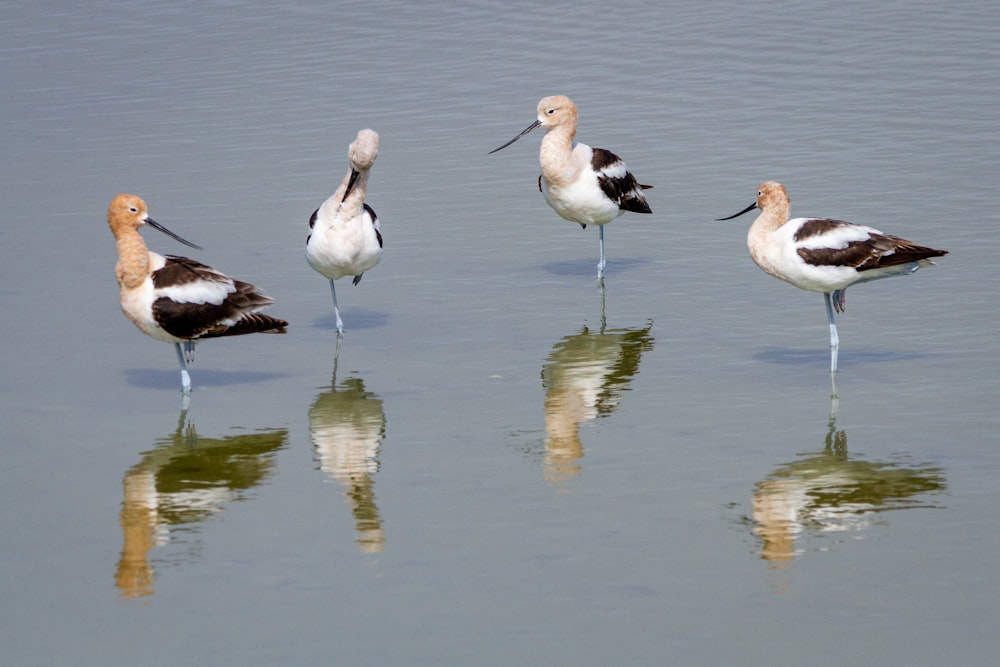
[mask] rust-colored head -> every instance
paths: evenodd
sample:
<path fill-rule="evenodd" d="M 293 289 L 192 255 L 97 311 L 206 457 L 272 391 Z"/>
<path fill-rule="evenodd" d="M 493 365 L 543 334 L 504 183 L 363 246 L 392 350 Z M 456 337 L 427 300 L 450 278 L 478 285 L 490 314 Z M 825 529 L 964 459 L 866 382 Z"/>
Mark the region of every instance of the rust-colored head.
<path fill-rule="evenodd" d="M 108 224 L 116 239 L 120 238 L 125 234 L 136 231 L 141 227 L 148 224 L 179 242 L 196 249 L 201 248 L 175 234 L 149 217 L 146 203 L 138 196 L 126 194 L 119 194 L 112 201 L 108 209 Z"/>
<path fill-rule="evenodd" d="M 546 97 L 540 100 L 537 107 L 537 119 L 523 131 L 501 146 L 489 152 L 491 154 L 501 150 L 512 144 L 538 127 L 543 127 L 547 130 L 563 126 L 569 126 L 570 142 L 575 135 L 577 124 L 577 110 L 575 104 L 566 96 L 557 95 Z"/>
<path fill-rule="evenodd" d="M 756 206 L 763 211 L 768 209 L 782 206 L 786 207 L 790 206 L 790 198 L 784 186 L 777 182 L 773 181 L 768 181 L 761 184 L 758 189 L 756 202 Z"/>
<path fill-rule="evenodd" d="M 578 117 L 577 108 L 570 98 L 560 95 L 544 97 L 538 102 L 537 111 L 539 124 L 547 129 L 569 124 L 575 129 Z"/>
<path fill-rule="evenodd" d="M 723 218 L 716 219 L 720 221 L 731 220 L 755 209 L 780 213 L 783 208 L 786 219 L 790 204 L 790 199 L 784 186 L 774 181 L 766 181 L 759 186 L 755 202 L 736 214 Z"/>

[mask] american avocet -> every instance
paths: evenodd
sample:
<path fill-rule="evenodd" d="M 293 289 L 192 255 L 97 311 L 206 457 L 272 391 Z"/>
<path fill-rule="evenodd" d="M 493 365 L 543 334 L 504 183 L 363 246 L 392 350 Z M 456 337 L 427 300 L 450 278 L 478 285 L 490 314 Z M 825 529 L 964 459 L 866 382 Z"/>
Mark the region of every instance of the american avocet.
<path fill-rule="evenodd" d="M 190 247 L 200 249 L 148 217 L 146 203 L 136 195 L 119 194 L 111 203 L 108 210 L 108 223 L 116 239 L 119 257 L 116 267 L 116 275 L 120 288 L 120 303 L 125 316 L 144 333 L 158 340 L 175 344 L 181 371 L 182 389 L 189 393 L 191 384 L 186 362 L 193 362 L 195 342 L 200 339 L 253 333 L 284 333 L 288 322 L 257 312 L 275 301 L 258 291 L 256 286 L 234 279 L 194 260 L 177 256 L 162 256 L 148 250 L 138 230 L 147 224 Z"/>
<path fill-rule="evenodd" d="M 629 211 L 648 214 L 652 212 L 641 190 L 653 187 L 640 184 L 617 155 L 605 149 L 591 147 L 574 141 L 578 123 L 577 107 L 569 98 L 564 96 L 549 96 L 539 101 L 537 108 L 537 120 L 508 142 L 489 153 L 494 153 L 508 146 L 538 127 L 544 127 L 547 131 L 541 142 L 540 157 L 541 173 L 539 187 L 549 205 L 564 219 L 580 224 L 584 229 L 589 223 L 599 227 L 600 259 L 598 266 L 598 278 L 603 280 L 605 265 L 604 240 L 604 225 Z"/>
<path fill-rule="evenodd" d="M 345 276 L 354 276 L 353 284 L 358 285 L 364 272 L 372 268 L 381 260 L 383 242 L 378 219 L 373 209 L 364 202 L 369 172 L 377 156 L 379 136 L 374 130 L 365 129 L 358 132 L 356 139 L 350 144 L 348 154 L 350 165 L 347 173 L 336 191 L 311 215 L 306 245 L 306 259 L 311 267 L 329 280 L 338 333 L 343 333 L 343 324 L 338 305 L 334 281 Z"/>
<path fill-rule="evenodd" d="M 821 218 L 797 218 L 789 220 L 790 201 L 786 188 L 774 181 L 761 184 L 755 202 L 739 213 L 718 220 L 730 220 L 756 208 L 763 211 L 750 227 L 747 239 L 749 251 L 755 263 L 767 273 L 804 290 L 824 293 L 830 331 L 831 372 L 836 372 L 839 340 L 833 312 L 844 312 L 846 288 L 854 284 L 891 276 L 910 274 L 925 266 L 933 265 L 929 258 L 946 255 L 947 251 L 918 245 L 902 238 L 885 234 L 873 228 L 840 220 Z"/>

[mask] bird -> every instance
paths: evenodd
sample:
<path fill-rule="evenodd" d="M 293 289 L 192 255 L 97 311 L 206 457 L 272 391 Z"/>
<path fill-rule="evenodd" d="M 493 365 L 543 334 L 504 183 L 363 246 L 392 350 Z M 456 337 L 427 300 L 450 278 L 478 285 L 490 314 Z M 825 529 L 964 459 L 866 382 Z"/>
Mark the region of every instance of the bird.
<path fill-rule="evenodd" d="M 337 300 L 335 280 L 347 276 L 353 276 L 353 284 L 357 285 L 365 272 L 377 265 L 383 253 L 383 239 L 377 214 L 365 201 L 369 172 L 378 154 L 379 135 L 371 129 L 362 129 L 348 149 L 349 169 L 337 189 L 311 216 L 305 254 L 308 264 L 316 271 L 328 279 L 332 295 L 338 335 L 343 335 L 344 327 Z"/>
<path fill-rule="evenodd" d="M 142 332 L 158 340 L 175 344 L 181 372 L 182 392 L 189 394 L 192 386 L 186 363 L 194 361 L 195 343 L 201 339 L 254 333 L 286 333 L 287 321 L 258 312 L 275 301 L 253 285 L 228 276 L 192 259 L 171 255 L 163 256 L 148 250 L 138 229 L 149 225 L 185 245 L 200 250 L 198 246 L 180 237 L 149 217 L 146 201 L 135 195 L 118 194 L 108 207 L 108 223 L 117 243 L 118 257 L 115 272 L 120 288 L 120 302 L 123 313 Z"/>
<path fill-rule="evenodd" d="M 562 218 L 579 224 L 585 229 L 587 225 L 597 225 L 599 229 L 600 259 L 597 267 L 599 281 L 603 281 L 606 266 L 604 246 L 604 225 L 629 212 L 648 214 L 652 211 L 642 191 L 654 186 L 640 184 L 620 158 L 610 151 L 574 141 L 578 124 L 577 106 L 567 96 L 557 95 L 542 98 L 537 105 L 537 119 L 517 136 L 488 154 L 502 150 L 538 127 L 542 127 L 547 131 L 541 142 L 540 155 L 541 174 L 538 180 L 538 186 L 547 202 Z"/>
<path fill-rule="evenodd" d="M 896 236 L 889 235 L 869 226 L 828 218 L 789 218 L 790 198 L 784 186 L 773 181 L 760 184 L 754 203 L 738 213 L 718 220 L 723 221 L 733 219 L 757 208 L 762 213 L 752 224 L 748 232 L 747 243 L 753 261 L 767 273 L 804 290 L 823 293 L 830 331 L 831 373 L 837 373 L 839 341 L 834 312 L 843 313 L 846 305 L 846 288 L 855 284 L 893 276 L 910 274 L 922 267 L 934 265 L 930 258 L 945 256 L 949 251 L 926 247 Z"/>

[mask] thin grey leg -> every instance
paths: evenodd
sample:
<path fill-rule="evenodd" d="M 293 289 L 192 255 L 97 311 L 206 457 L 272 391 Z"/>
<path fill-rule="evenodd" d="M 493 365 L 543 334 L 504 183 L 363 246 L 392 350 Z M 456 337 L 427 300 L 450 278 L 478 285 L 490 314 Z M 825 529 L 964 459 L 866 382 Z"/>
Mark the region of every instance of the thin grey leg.
<path fill-rule="evenodd" d="M 604 229 L 604 225 L 598 225 L 599 233 L 600 255 L 599 263 L 597 267 L 598 271 L 598 279 L 601 280 L 604 278 L 606 262 L 605 257 Z"/>
<path fill-rule="evenodd" d="M 839 336 L 837 330 L 834 315 L 833 306 L 830 293 L 824 293 L 824 296 L 830 331 L 831 367 L 831 373 L 836 373 L 838 368 Z"/>
<path fill-rule="evenodd" d="M 603 279 L 599 281 L 600 297 L 600 333 L 604 335 L 606 328 L 606 288 Z"/>
<path fill-rule="evenodd" d="M 339 334 L 343 334 L 343 322 L 339 310 L 335 288 L 334 280 L 331 279 L 329 282 L 332 296 L 336 320 L 336 327 Z"/>
<path fill-rule="evenodd" d="M 176 343 L 175 346 L 180 367 L 182 384 L 182 391 L 186 394 L 190 393 L 191 389 L 191 382 L 189 373 L 187 368 L 187 364 L 185 356 L 185 347 L 180 343 Z"/>

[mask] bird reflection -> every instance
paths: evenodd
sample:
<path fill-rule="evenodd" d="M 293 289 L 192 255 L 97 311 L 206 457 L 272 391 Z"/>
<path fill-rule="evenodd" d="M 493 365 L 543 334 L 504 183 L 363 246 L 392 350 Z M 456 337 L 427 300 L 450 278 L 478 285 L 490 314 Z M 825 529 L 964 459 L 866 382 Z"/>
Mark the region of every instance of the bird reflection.
<path fill-rule="evenodd" d="M 653 348 L 652 321 L 640 329 L 602 329 L 596 333 L 584 326 L 580 333 L 565 337 L 554 346 L 541 372 L 545 398 L 544 406 L 546 434 L 543 467 L 546 480 L 551 483 L 562 483 L 579 474 L 583 448 L 579 432 L 581 423 L 611 414 L 618 406 L 621 396 L 638 370 L 642 354 Z"/>
<path fill-rule="evenodd" d="M 140 462 L 127 471 L 123 479 L 124 495 L 120 517 L 123 545 L 114 580 L 124 598 L 143 598 L 154 594 L 154 571 L 150 556 L 152 548 L 164 546 L 172 540 L 183 543 L 183 534 L 197 529 L 199 524 L 222 510 L 229 503 L 246 499 L 248 490 L 261 484 L 274 470 L 277 452 L 287 444 L 287 429 L 271 430 L 218 438 L 199 438 L 193 422 L 187 420 L 187 408 L 181 410 L 176 430 L 170 435 L 156 442 L 154 448 L 144 453 Z"/>
<path fill-rule="evenodd" d="M 776 567 L 788 567 L 795 557 L 804 550 L 795 544 L 810 535 L 857 533 L 873 525 L 882 512 L 906 508 L 939 506 L 925 496 L 943 491 L 946 483 L 941 468 L 929 465 L 916 465 L 898 461 L 869 461 L 849 456 L 846 432 L 836 426 L 839 399 L 835 387 L 822 450 L 800 454 L 796 460 L 782 465 L 755 486 L 752 505 L 755 533 L 761 541 L 761 557 Z"/>
<path fill-rule="evenodd" d="M 381 517 L 374 494 L 374 476 L 379 467 L 378 454 L 385 432 L 386 421 L 382 400 L 375 394 L 366 390 L 362 379 L 353 375 L 337 384 L 337 363 L 335 358 L 333 374 L 329 390 L 318 395 L 309 410 L 310 437 L 315 449 L 319 467 L 333 480 L 345 487 L 345 497 L 351 506 L 357 533 L 356 542 L 363 553 L 377 553 L 382 551 L 385 540 Z"/>

